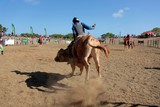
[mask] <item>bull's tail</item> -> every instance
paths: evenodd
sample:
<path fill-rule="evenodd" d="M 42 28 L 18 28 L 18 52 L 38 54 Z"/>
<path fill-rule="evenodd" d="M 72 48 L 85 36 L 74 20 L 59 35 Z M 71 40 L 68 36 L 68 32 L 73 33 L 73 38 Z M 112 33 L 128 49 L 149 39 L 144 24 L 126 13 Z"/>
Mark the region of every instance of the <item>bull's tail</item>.
<path fill-rule="evenodd" d="M 104 52 L 106 57 L 108 57 L 110 52 L 108 48 L 105 46 L 101 44 L 100 43 L 99 41 L 91 36 L 89 36 L 88 41 L 88 45 L 94 48 L 102 49 Z"/>

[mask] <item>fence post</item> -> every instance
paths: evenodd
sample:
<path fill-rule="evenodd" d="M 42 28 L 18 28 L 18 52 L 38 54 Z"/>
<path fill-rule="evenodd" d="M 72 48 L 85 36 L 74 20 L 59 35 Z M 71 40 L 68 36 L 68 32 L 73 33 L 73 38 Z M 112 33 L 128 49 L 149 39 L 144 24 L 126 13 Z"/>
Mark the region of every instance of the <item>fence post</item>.
<path fill-rule="evenodd" d="M 154 41 L 150 40 L 150 47 L 152 47 L 152 42 Z"/>
<path fill-rule="evenodd" d="M 157 40 L 157 48 L 159 48 L 159 46 L 160 40 Z"/>

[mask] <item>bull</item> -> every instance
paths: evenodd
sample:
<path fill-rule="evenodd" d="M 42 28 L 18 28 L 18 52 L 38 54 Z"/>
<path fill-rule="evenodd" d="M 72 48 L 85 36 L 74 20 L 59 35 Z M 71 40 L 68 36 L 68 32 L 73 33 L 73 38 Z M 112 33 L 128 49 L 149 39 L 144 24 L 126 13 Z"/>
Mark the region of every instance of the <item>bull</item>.
<path fill-rule="evenodd" d="M 90 35 L 81 35 L 77 37 L 77 38 L 72 46 L 72 51 L 73 57 L 71 58 L 67 57 L 69 56 L 69 48 L 64 49 L 60 49 L 58 52 L 56 58 L 55 56 L 55 61 L 58 62 L 67 62 L 71 65 L 72 71 L 70 75 L 73 76 L 76 66 L 80 68 L 80 75 L 82 74 L 83 70 L 84 66 L 86 70 L 86 72 L 85 80 L 89 80 L 90 63 L 90 59 L 93 58 L 95 63 L 98 74 L 98 75 L 101 79 L 100 62 L 100 50 L 103 50 L 106 57 L 106 58 L 108 57 L 110 52 L 108 48 L 100 43 L 99 41 L 92 36 Z"/>

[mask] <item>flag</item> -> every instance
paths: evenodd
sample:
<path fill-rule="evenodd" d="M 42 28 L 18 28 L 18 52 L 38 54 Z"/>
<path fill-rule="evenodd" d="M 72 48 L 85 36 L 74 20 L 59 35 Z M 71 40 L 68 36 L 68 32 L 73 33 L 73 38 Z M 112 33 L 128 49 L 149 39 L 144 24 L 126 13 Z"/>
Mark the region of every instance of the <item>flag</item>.
<path fill-rule="evenodd" d="M 30 33 L 33 35 L 34 34 L 32 26 L 30 26 Z"/>
<path fill-rule="evenodd" d="M 15 27 L 13 23 L 12 26 L 12 35 L 15 35 Z"/>
<path fill-rule="evenodd" d="M 44 28 L 45 34 L 45 36 L 47 36 L 47 32 L 46 28 Z"/>

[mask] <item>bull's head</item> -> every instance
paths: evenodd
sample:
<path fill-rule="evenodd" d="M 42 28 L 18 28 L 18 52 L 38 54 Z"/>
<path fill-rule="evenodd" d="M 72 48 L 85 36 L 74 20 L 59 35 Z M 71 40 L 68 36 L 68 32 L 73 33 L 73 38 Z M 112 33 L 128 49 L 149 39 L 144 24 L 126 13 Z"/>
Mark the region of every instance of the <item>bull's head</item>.
<path fill-rule="evenodd" d="M 58 62 L 68 62 L 68 58 L 69 50 L 67 49 L 60 49 L 58 52 L 56 58 L 55 56 L 55 61 Z"/>

